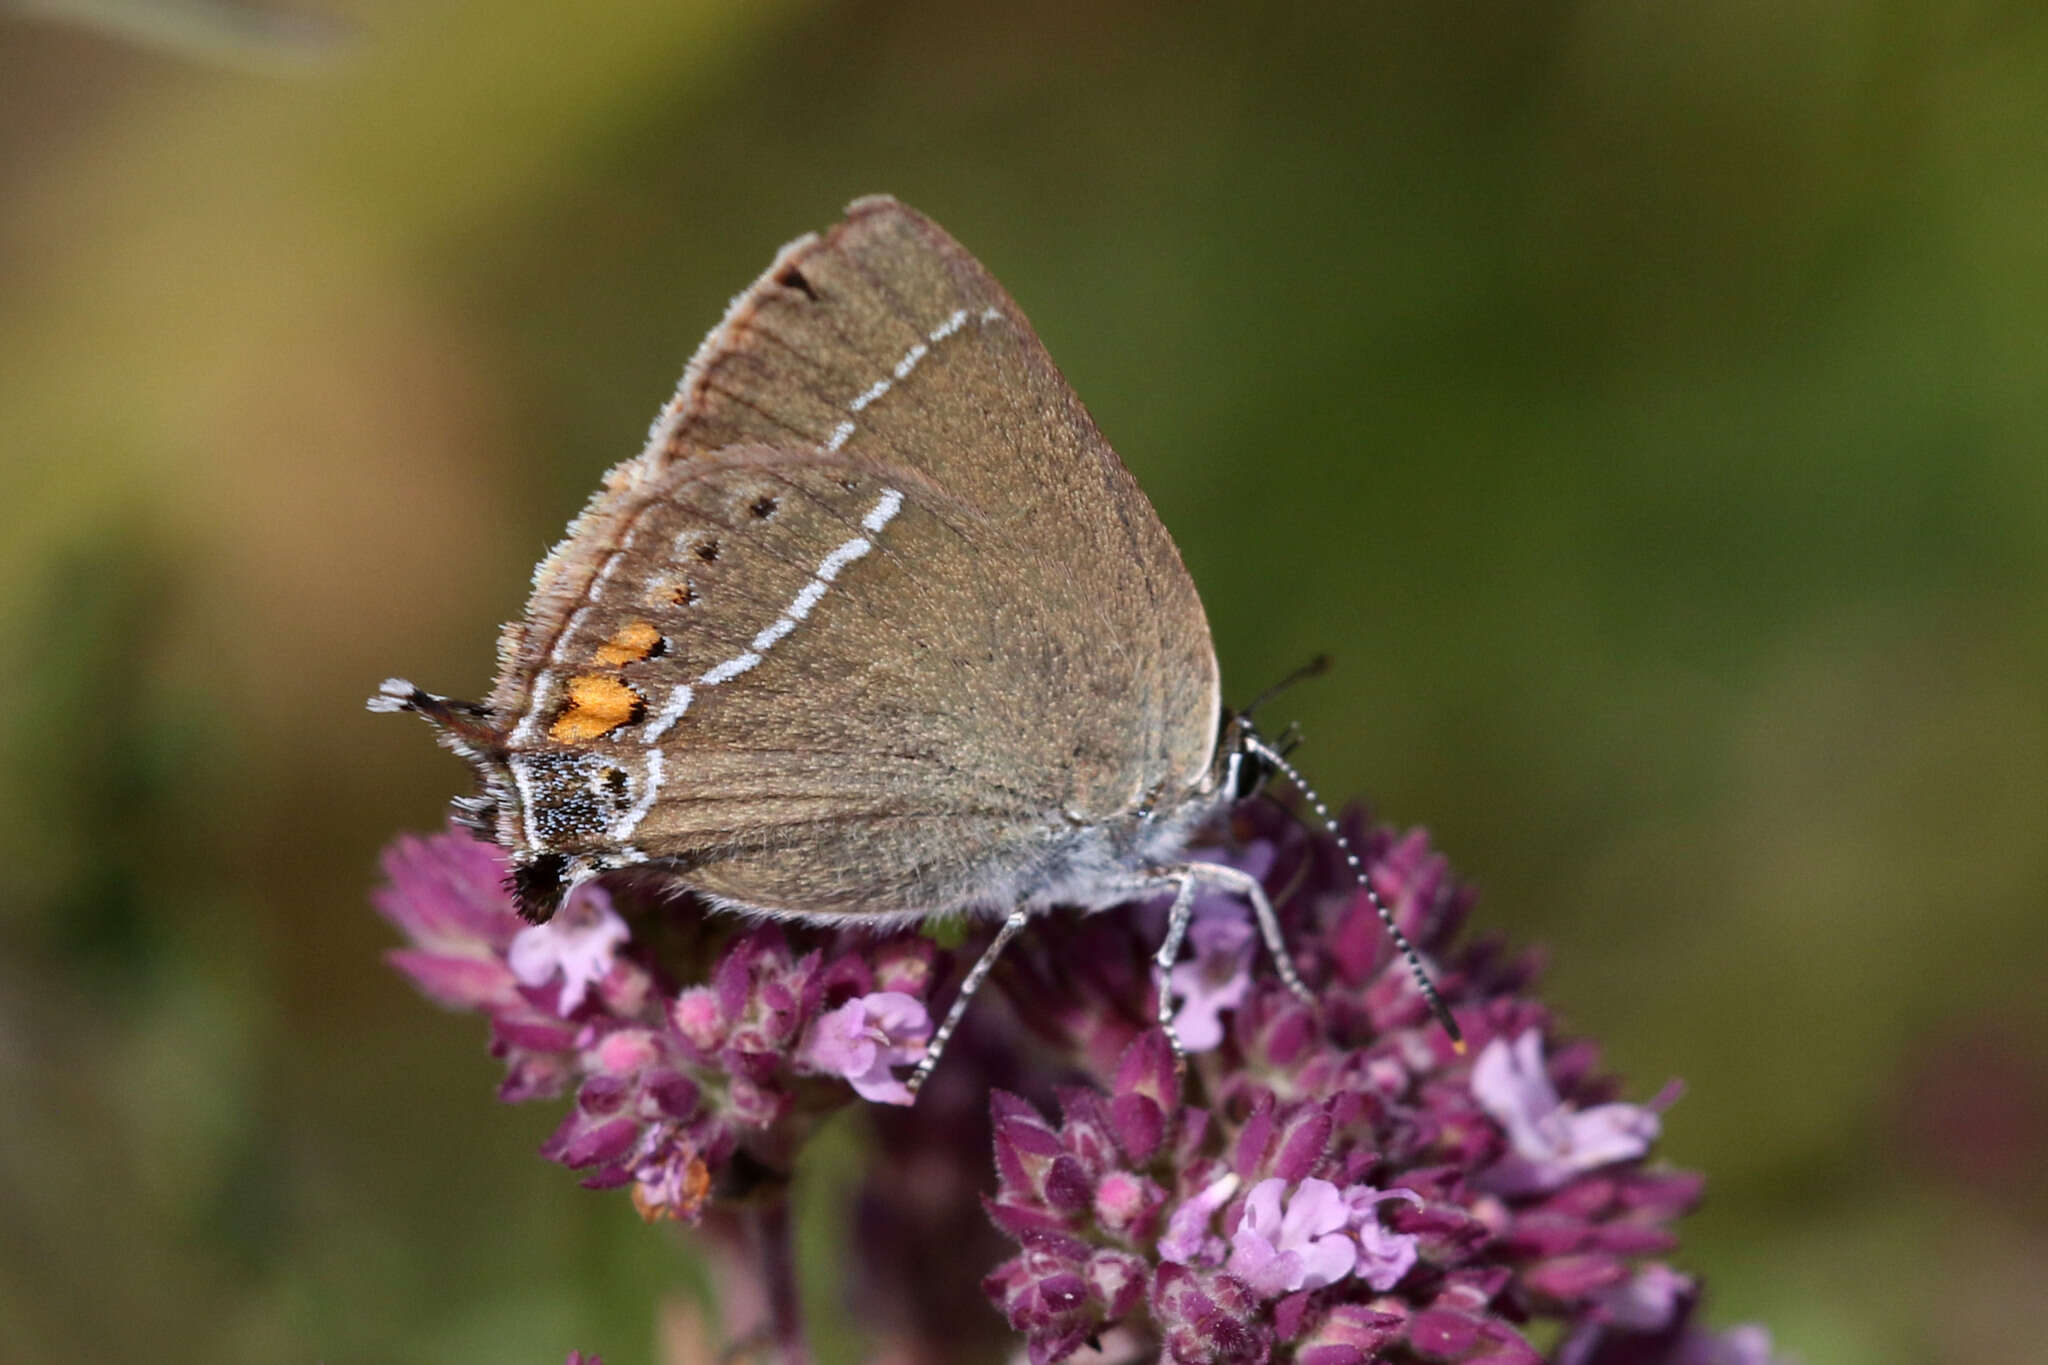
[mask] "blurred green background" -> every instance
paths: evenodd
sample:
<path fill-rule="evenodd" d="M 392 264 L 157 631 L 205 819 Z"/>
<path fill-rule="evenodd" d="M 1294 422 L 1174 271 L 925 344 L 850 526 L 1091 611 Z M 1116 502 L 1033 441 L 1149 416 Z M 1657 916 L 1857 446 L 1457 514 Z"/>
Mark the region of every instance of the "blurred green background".
<path fill-rule="evenodd" d="M 1234 696 L 1327 647 L 1338 673 L 1289 697 L 1316 778 L 1435 834 L 1483 894 L 1481 922 L 1550 948 L 1552 997 L 1645 1095 L 1682 1075 L 1665 1152 L 1711 1177 L 1681 1262 L 1709 1276 L 1713 1320 L 1763 1319 L 1807 1364 L 2048 1359 L 2048 1004 L 2048 20 L 2036 6 L 1966 0 L 1317 6 L 679 3 L 631 6 L 335 0 L 308 24 L 191 0 L 0 3 L 0 733 L 0 1361 L 558 1361 L 569 1346 L 675 1362 L 696 1274 L 684 1243 L 533 1155 L 558 1106 L 498 1107 L 479 1021 L 440 1015 L 379 962 L 393 937 L 364 903 L 381 842 L 435 824 L 466 776 L 418 727 L 365 715 L 361 701 L 390 672 L 478 695 L 533 564 L 610 463 L 632 452 L 700 336 L 782 242 L 880 189 L 931 212 L 1007 282 L 1158 506 L 1204 592 Z M 814 1254 L 813 1297 L 839 1360 L 857 1357 L 831 1263 Z M 837 1135 L 809 1198 L 825 1209 L 858 1159 L 856 1124 Z"/>

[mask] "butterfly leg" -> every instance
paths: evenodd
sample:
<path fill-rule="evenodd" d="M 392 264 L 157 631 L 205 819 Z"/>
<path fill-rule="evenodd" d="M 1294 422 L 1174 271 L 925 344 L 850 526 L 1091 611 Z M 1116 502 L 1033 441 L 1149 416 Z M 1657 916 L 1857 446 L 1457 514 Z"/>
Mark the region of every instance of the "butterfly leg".
<path fill-rule="evenodd" d="M 1188 885 L 1205 882 L 1220 886 L 1242 897 L 1249 903 L 1268 952 L 1283 983 L 1290 992 L 1305 1003 L 1314 1004 L 1316 999 L 1297 974 L 1273 906 L 1259 880 L 1236 868 L 1221 863 L 1192 863 L 1182 869 L 1189 877 Z"/>
<path fill-rule="evenodd" d="M 1005 947 L 1026 925 L 1029 916 L 1025 910 L 1019 908 L 1007 917 L 995 936 L 968 973 L 945 1017 L 927 1045 L 925 1053 L 905 1084 L 914 1097 L 935 1068 L 948 1042 L 962 1020 L 971 1001 L 995 965 Z"/>
<path fill-rule="evenodd" d="M 1153 961 L 1159 973 L 1157 985 L 1157 1021 L 1169 1041 L 1177 1071 L 1185 1068 L 1185 1051 L 1172 1021 L 1173 1009 L 1171 974 L 1182 948 L 1191 920 L 1196 878 L 1181 871 L 1172 878 L 1177 884 L 1176 894 L 1169 911 L 1167 927 Z"/>

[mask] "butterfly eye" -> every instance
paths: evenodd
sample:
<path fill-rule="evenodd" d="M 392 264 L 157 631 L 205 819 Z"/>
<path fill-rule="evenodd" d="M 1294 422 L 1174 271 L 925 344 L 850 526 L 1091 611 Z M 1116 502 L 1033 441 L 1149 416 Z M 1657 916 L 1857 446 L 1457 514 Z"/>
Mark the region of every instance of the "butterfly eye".
<path fill-rule="evenodd" d="M 1232 754 L 1226 771 L 1225 786 L 1231 800 L 1242 801 L 1258 794 L 1271 776 L 1273 769 L 1255 750 L 1241 749 Z"/>
<path fill-rule="evenodd" d="M 1226 716 L 1219 746 L 1225 751 L 1220 785 L 1225 798 L 1233 802 L 1246 800 L 1260 793 L 1276 770 L 1268 756 L 1269 750 L 1247 717 L 1240 715 Z"/>

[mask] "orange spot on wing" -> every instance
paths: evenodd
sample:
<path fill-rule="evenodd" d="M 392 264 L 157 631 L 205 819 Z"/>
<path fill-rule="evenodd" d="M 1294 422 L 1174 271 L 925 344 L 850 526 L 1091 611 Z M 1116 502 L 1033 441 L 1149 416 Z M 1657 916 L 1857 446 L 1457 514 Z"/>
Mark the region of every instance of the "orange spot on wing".
<path fill-rule="evenodd" d="M 651 656 L 661 641 L 661 634 L 655 626 L 645 621 L 634 621 L 620 627 L 593 655 L 593 662 L 603 665 L 616 665 L 639 661 Z"/>
<path fill-rule="evenodd" d="M 568 681 L 569 702 L 549 728 L 549 737 L 559 743 L 574 743 L 598 738 L 637 719 L 644 710 L 644 700 L 630 687 L 616 679 L 599 675 L 577 675 Z"/>

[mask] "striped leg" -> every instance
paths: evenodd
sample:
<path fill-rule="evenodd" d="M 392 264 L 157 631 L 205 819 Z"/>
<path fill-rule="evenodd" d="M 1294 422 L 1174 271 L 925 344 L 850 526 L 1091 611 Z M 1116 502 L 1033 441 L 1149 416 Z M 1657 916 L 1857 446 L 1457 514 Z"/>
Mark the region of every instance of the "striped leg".
<path fill-rule="evenodd" d="M 1267 950 L 1283 983 L 1296 997 L 1309 1004 L 1316 1004 L 1316 998 L 1299 978 L 1288 951 L 1275 910 L 1258 879 L 1228 865 L 1212 863 L 1195 863 L 1176 870 L 1188 877 L 1187 887 L 1201 881 L 1220 886 L 1241 896 L 1249 902 Z"/>
<path fill-rule="evenodd" d="M 1177 891 L 1169 912 L 1167 928 L 1154 958 L 1154 964 L 1158 970 L 1157 991 L 1157 1018 L 1169 1041 L 1177 1069 L 1185 1066 L 1185 1052 L 1172 1022 L 1173 1008 L 1171 985 L 1171 971 L 1180 954 L 1190 924 L 1196 879 L 1177 868 Z"/>
<path fill-rule="evenodd" d="M 973 998 L 993 968 L 1005 947 L 1026 925 L 1029 915 L 1019 908 L 1010 914 L 968 974 L 942 1023 L 928 1044 L 925 1053 L 905 1084 L 914 1097 L 936 1066 L 950 1038 L 956 1030 Z"/>

